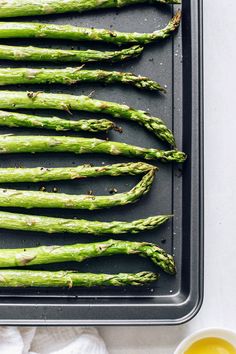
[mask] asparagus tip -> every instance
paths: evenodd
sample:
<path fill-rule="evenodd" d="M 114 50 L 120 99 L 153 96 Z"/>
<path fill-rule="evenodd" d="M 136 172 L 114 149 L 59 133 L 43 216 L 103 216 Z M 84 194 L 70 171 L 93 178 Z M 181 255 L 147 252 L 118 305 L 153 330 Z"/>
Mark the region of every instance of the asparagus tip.
<path fill-rule="evenodd" d="M 186 161 L 185 160 L 187 159 L 187 156 L 184 152 L 178 151 L 178 162 L 182 163 Z"/>
<path fill-rule="evenodd" d="M 153 272 L 147 271 L 143 271 L 139 273 L 137 273 L 137 276 L 140 276 L 141 283 L 139 284 L 143 284 L 153 282 L 159 280 L 160 276 L 159 274 Z"/>
<path fill-rule="evenodd" d="M 169 254 L 165 251 L 159 247 L 153 244 L 146 243 L 145 248 L 145 254 L 149 257 L 150 257 L 154 264 L 155 264 L 162 268 L 165 272 L 169 274 L 174 275 L 176 274 L 176 267 L 175 262 L 173 256 Z"/>

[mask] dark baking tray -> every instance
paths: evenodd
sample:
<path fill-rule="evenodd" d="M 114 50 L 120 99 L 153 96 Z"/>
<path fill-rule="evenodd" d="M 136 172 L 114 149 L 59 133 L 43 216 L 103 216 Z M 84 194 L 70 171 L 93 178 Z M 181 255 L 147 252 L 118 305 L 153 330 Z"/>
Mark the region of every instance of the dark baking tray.
<path fill-rule="evenodd" d="M 169 252 L 175 255 L 178 272 L 175 278 L 161 272 L 160 282 L 144 288 L 60 289 L 0 289 L 0 324 L 44 325 L 110 324 L 179 324 L 192 318 L 201 306 L 203 294 L 203 133 L 202 100 L 202 1 L 182 0 L 183 19 L 180 29 L 174 37 L 159 43 L 147 46 L 141 58 L 113 66 L 109 64 L 87 65 L 91 67 L 120 69 L 150 76 L 167 85 L 168 93 L 164 95 L 138 91 L 130 87 L 112 86 L 107 87 L 92 84 L 66 88 L 60 85 L 11 87 L 6 89 L 21 90 L 43 90 L 53 92 L 66 92 L 76 94 L 88 94 L 95 89 L 94 97 L 112 101 L 125 102 L 134 107 L 150 111 L 154 115 L 162 117 L 175 134 L 178 147 L 188 153 L 188 161 L 182 166 L 158 163 L 160 169 L 150 193 L 134 205 L 95 212 L 54 210 L 32 210 L 31 213 L 69 217 L 75 216 L 85 218 L 103 220 L 131 220 L 161 213 L 174 213 L 174 219 L 157 230 L 137 235 L 120 236 L 121 239 L 142 240 L 159 243 Z M 21 19 L 47 22 L 66 23 L 89 26 L 113 28 L 118 30 L 148 32 L 164 26 L 179 6 L 149 6 L 142 5 L 118 10 L 110 10 L 78 15 L 74 14 Z M 96 164 L 127 161 L 128 159 L 118 157 L 63 154 L 48 154 L 0 156 L 0 167 L 27 166 L 61 166 L 85 163 L 92 163 Z M 93 259 L 80 264 L 68 264 L 48 266 L 44 269 L 74 269 L 84 272 L 135 272 L 143 270 L 156 270 L 148 260 L 133 256 L 117 256 L 108 258 Z M 108 238 L 96 237 L 85 235 L 72 236 L 68 234 L 48 235 L 41 233 L 31 233 L 0 230 L 0 248 L 9 248 L 81 242 L 91 242 Z M 61 191 L 72 193 L 85 193 L 90 189 L 99 194 L 108 194 L 110 188 L 115 187 L 120 191 L 125 191 L 132 187 L 137 180 L 131 176 L 118 178 L 104 178 L 75 182 L 53 182 L 46 185 L 49 192 L 55 186 Z M 116 132 L 109 134 L 109 138 L 142 146 L 168 148 L 159 143 L 156 138 L 135 124 L 116 120 L 124 129 L 123 135 Z M 2 42 L 48 46 L 77 47 L 77 43 L 29 40 L 2 40 Z M 34 134 L 51 134 L 39 131 L 1 129 L 1 133 Z M 27 184 L 5 185 L 10 187 L 39 189 L 40 184 L 31 185 Z M 0 62 L 1 66 L 33 66 L 29 63 Z M 106 48 L 92 43 L 89 47 Z M 54 112 L 39 112 L 47 115 Z M 92 116 L 87 113 L 81 116 Z"/>

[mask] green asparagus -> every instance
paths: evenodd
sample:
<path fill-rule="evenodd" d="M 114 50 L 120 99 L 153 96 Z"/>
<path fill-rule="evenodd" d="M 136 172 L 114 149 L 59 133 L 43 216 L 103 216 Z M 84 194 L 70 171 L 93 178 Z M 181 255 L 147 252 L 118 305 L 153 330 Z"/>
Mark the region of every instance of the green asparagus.
<path fill-rule="evenodd" d="M 180 4 L 180 0 L 91 0 L 43 0 L 39 1 L 31 0 L 0 0 L 0 7 L 1 9 L 0 18 L 15 17 L 41 15 L 45 15 L 61 13 L 72 12 L 82 12 L 91 10 L 109 8 L 118 8 L 126 6 L 131 5 L 142 3 L 153 4 L 159 3 L 172 4 Z"/>
<path fill-rule="evenodd" d="M 69 120 L 63 119 L 56 117 L 44 117 L 26 114 L 22 114 L 13 112 L 1 111 L 0 109 L 0 126 L 17 127 L 35 128 L 55 130 L 56 131 L 65 131 L 69 130 L 78 131 L 97 132 L 102 131 L 107 131 L 115 127 L 114 123 L 106 119 L 81 119 L 77 121 L 73 120 Z"/>
<path fill-rule="evenodd" d="M 151 187 L 155 174 L 155 170 L 154 168 L 145 174 L 142 179 L 137 185 L 127 192 L 106 196 L 82 195 L 70 195 L 62 193 L 54 193 L 39 191 L 18 190 L 10 189 L 4 189 L 0 188 L 0 206 L 7 207 L 37 208 L 57 208 L 80 209 L 85 209 L 92 210 L 112 207 L 134 203 L 144 195 L 147 194 Z"/>
<path fill-rule="evenodd" d="M 42 167 L 32 168 L 0 168 L 0 183 L 29 182 L 54 181 L 59 180 L 82 179 L 92 177 L 109 176 L 132 175 L 137 175 L 146 173 L 151 170 L 157 168 L 152 165 L 143 162 L 139 162 L 135 163 L 131 162 L 132 163 L 121 163 L 109 165 L 101 166 L 92 166 L 87 164 L 75 167 L 46 168 Z"/>
<path fill-rule="evenodd" d="M 103 153 L 113 155 L 120 155 L 130 157 L 143 158 L 147 160 L 152 160 L 159 159 L 162 161 L 175 161 L 181 163 L 185 161 L 186 157 L 185 153 L 177 150 L 171 150 L 167 151 L 163 150 L 148 148 L 144 148 L 119 142 L 108 141 L 94 138 L 86 138 L 62 136 L 17 136 L 9 134 L 10 135 L 0 135 L 0 154 L 13 153 L 26 153 L 49 152 L 73 152 L 77 154 L 88 153 Z"/>
<path fill-rule="evenodd" d="M 79 96 L 64 94 L 57 94 L 37 92 L 2 91 L 0 91 L 0 109 L 54 109 L 68 111 L 77 110 L 109 114 L 114 117 L 134 121 L 143 126 L 162 140 L 167 142 L 171 145 L 175 146 L 175 140 L 172 132 L 168 129 L 163 121 L 159 118 L 150 116 L 145 112 L 141 110 L 136 110 L 124 104 L 120 104 L 113 102 L 109 102 L 90 98 L 89 96 Z"/>
<path fill-rule="evenodd" d="M 136 234 L 143 231 L 152 230 L 156 228 L 171 218 L 171 215 L 162 215 L 154 216 L 129 222 L 118 221 L 106 222 L 82 220 L 68 219 L 41 216 L 20 214 L 0 211 L 0 228 L 3 229 L 44 232 L 52 234 L 53 233 L 80 233 L 96 235 L 100 235 L 113 234 L 113 235 L 130 233 L 132 234 Z"/>
<path fill-rule="evenodd" d="M 57 83 L 70 85 L 73 84 L 77 84 L 85 82 L 99 82 L 107 84 L 120 83 L 135 86 L 136 88 L 165 92 L 167 91 L 158 83 L 144 76 L 138 75 L 138 76 L 132 73 L 113 71 L 97 70 L 81 70 L 82 67 L 75 68 L 69 67 L 62 69 L 46 69 L 42 68 L 38 69 L 30 68 L 0 68 L 0 85 L 32 84 Z"/>
<path fill-rule="evenodd" d="M 18 46 L 0 45 L 0 59 L 6 60 L 23 61 L 38 61 L 61 62 L 78 62 L 82 63 L 91 62 L 103 61 L 116 62 L 125 60 L 139 56 L 143 52 L 143 47 L 135 46 L 128 48 L 123 49 L 119 51 L 112 51 L 84 50 L 71 50 L 59 49 L 43 48 L 30 46 L 24 47 Z"/>
<path fill-rule="evenodd" d="M 4 22 L 0 23 L 0 38 L 42 38 L 63 39 L 67 39 L 75 41 L 102 41 L 114 44 L 121 45 L 131 43 L 139 44 L 142 45 L 160 40 L 169 37 L 174 30 L 179 26 L 181 18 L 181 13 L 179 10 L 174 17 L 170 21 L 164 29 L 157 30 L 152 33 L 138 33 L 136 32 L 132 33 L 113 31 L 105 29 L 89 28 L 79 27 L 68 25 L 63 25 L 39 23 L 13 22 Z"/>
<path fill-rule="evenodd" d="M 170 274 L 175 274 L 176 272 L 175 263 L 173 257 L 165 252 L 165 251 L 153 243 L 116 240 L 110 240 L 94 243 L 80 244 L 64 245 L 42 246 L 33 248 L 11 249 L 0 249 L 0 268 L 21 267 L 26 266 L 65 262 L 72 261 L 79 262 L 96 257 L 105 256 L 110 256 L 119 254 L 136 255 L 148 258 L 157 266 L 161 267 L 166 272 Z"/>
<path fill-rule="evenodd" d="M 28 270 L 14 270 L 8 269 L 0 271 L 0 287 L 66 287 L 70 288 L 75 287 L 112 286 L 120 287 L 132 285 L 133 286 L 142 286 L 158 280 L 159 278 L 158 274 L 151 272 L 145 271 L 137 273 L 102 274 L 84 273 L 80 273 L 73 271 L 54 271 Z"/>

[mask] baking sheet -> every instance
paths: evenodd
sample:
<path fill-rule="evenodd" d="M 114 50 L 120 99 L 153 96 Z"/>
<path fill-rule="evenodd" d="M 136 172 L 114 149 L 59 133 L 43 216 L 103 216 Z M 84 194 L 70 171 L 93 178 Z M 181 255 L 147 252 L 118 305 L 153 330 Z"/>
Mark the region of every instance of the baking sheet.
<path fill-rule="evenodd" d="M 160 168 L 150 193 L 133 205 L 97 211 L 49 210 L 45 209 L 25 211 L 18 209 L 7 209 L 22 212 L 43 215 L 84 218 L 103 221 L 122 220 L 132 220 L 158 214 L 174 213 L 175 217 L 158 229 L 135 235 L 125 235 L 115 238 L 153 242 L 157 243 L 170 253 L 174 254 L 178 271 L 175 277 L 171 276 L 160 271 L 161 277 L 157 283 L 141 288 L 129 287 L 124 289 L 114 288 L 86 289 L 79 288 L 69 289 L 0 289 L 0 322 L 10 324 L 167 324 L 181 323 L 192 317 L 200 306 L 202 299 L 202 236 L 203 214 L 202 195 L 203 191 L 202 178 L 202 120 L 201 15 L 201 0 L 193 2 L 183 1 L 183 20 L 180 29 L 172 38 L 147 46 L 140 58 L 113 65 L 107 64 L 88 64 L 85 68 L 99 68 L 129 71 L 150 77 L 166 86 L 168 91 L 166 95 L 141 91 L 134 88 L 116 85 L 106 86 L 91 83 L 68 87 L 60 85 L 26 85 L 6 87 L 5 89 L 54 92 L 63 92 L 75 94 L 91 94 L 94 98 L 125 103 L 133 107 L 149 111 L 154 116 L 161 117 L 174 132 L 178 148 L 188 153 L 188 159 L 183 166 L 157 163 Z M 106 10 L 83 14 L 70 14 L 25 18 L 21 21 L 37 21 L 62 24 L 68 23 L 76 25 L 130 31 L 149 32 L 164 27 L 179 6 L 166 6 L 162 5 L 150 6 L 140 5 L 119 10 Z M 4 155 L 0 157 L 0 167 L 10 167 L 19 166 L 30 167 L 43 166 L 47 167 L 72 166 L 85 163 L 104 164 L 131 161 L 130 159 L 100 155 L 46 154 Z M 4 184 L 5 187 L 38 190 L 43 184 L 49 192 L 55 187 L 62 192 L 82 194 L 92 190 L 96 194 L 109 194 L 110 189 L 115 188 L 120 192 L 128 190 L 138 182 L 138 177 L 124 176 L 115 178 L 107 177 L 77 181 L 58 181 L 47 183 L 38 183 Z M 88 260 L 80 264 L 72 263 L 42 266 L 39 269 L 73 269 L 83 272 L 137 272 L 143 270 L 157 270 L 148 259 L 143 259 L 137 256 L 114 256 Z M 42 233 L 0 230 L 0 248 L 30 247 L 39 245 L 68 244 L 105 240 L 109 237 L 82 235 L 58 234 L 48 235 Z M 108 134 L 109 139 L 146 147 L 169 148 L 137 124 L 116 119 L 115 122 L 122 126 L 124 133 L 112 132 Z M 108 50 L 116 47 L 102 44 L 30 39 L 12 40 L 7 39 L 0 42 L 9 44 L 46 46 L 68 48 L 99 48 Z M 50 131 L 1 128 L 0 134 L 6 133 L 46 135 L 64 135 Z M 1 62 L 1 67 L 54 67 L 48 63 Z M 62 117 L 70 117 L 67 113 L 56 111 L 24 111 L 48 116 L 52 113 Z M 94 114 L 74 112 L 73 117 L 102 117 Z M 66 134 L 77 136 L 75 132 Z M 74 63 L 66 66 L 79 66 Z M 102 139 L 108 135 L 101 134 Z"/>

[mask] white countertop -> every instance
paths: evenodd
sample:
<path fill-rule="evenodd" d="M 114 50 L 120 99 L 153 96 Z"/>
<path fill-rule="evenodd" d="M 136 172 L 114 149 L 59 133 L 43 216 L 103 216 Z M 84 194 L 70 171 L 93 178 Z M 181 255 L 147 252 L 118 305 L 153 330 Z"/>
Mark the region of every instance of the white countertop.
<path fill-rule="evenodd" d="M 183 325 L 170 327 L 100 327 L 100 332 L 104 338 L 111 354 L 172 354 L 178 343 L 190 333 L 198 329 L 211 326 L 223 326 L 236 330 L 236 283 L 235 279 L 236 269 L 236 234 L 235 230 L 236 212 L 236 155 L 233 149 L 236 149 L 236 46 L 236 22 L 235 18 L 236 8 L 236 0 L 204 0 L 204 42 L 205 100 L 205 292 L 203 305 L 198 315 L 188 323 Z"/>

